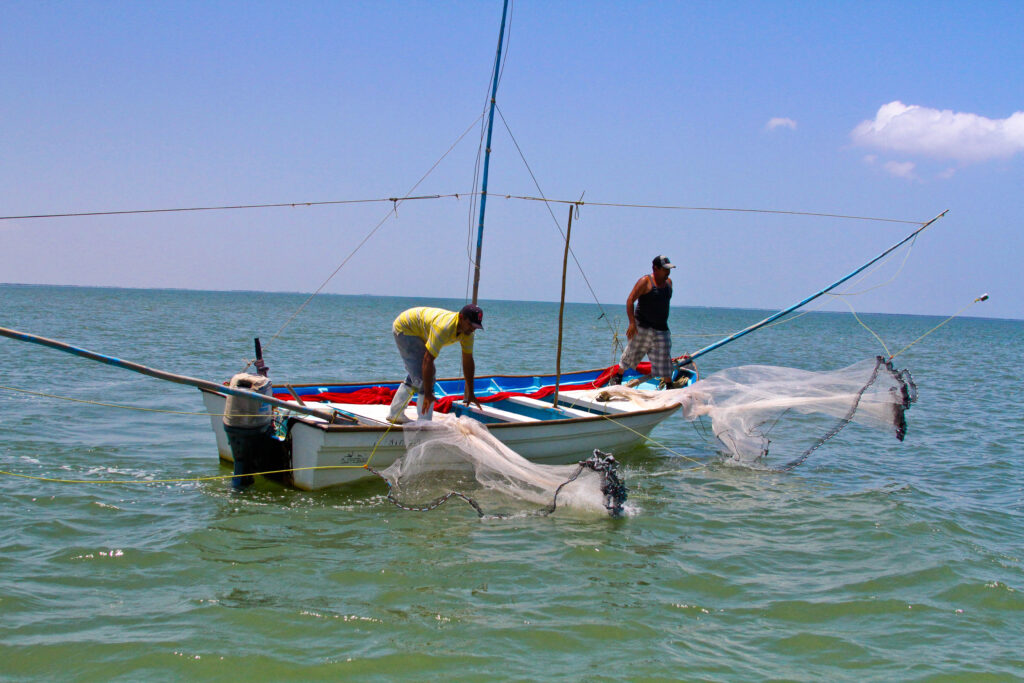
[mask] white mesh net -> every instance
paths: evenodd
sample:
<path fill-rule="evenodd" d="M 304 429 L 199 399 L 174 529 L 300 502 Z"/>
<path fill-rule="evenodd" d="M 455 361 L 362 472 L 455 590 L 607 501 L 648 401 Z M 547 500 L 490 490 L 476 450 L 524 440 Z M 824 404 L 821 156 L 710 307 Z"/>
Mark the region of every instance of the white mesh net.
<path fill-rule="evenodd" d="M 680 403 L 684 419 L 710 418 L 712 432 L 732 461 L 739 464 L 750 465 L 763 461 L 770 451 L 788 461 L 778 469 L 791 469 L 851 422 L 891 433 L 902 441 L 906 428 L 904 413 L 916 399 L 916 387 L 907 371 L 898 371 L 880 356 L 834 371 L 817 372 L 774 366 L 742 366 L 721 371 L 686 388 L 663 391 L 642 391 L 616 386 L 590 392 L 596 398 L 617 397 L 651 407 Z"/>
<path fill-rule="evenodd" d="M 743 366 L 721 371 L 684 389 L 649 391 L 613 386 L 589 392 L 589 397 L 600 401 L 631 401 L 648 408 L 680 404 L 685 420 L 710 419 L 712 432 L 730 462 L 746 466 L 766 467 L 770 444 L 773 455 L 784 463 L 771 469 L 791 470 L 851 422 L 890 432 L 902 441 L 906 428 L 904 413 L 916 399 L 916 388 L 909 373 L 897 371 L 880 356 L 836 371 L 818 372 L 771 366 Z M 479 421 L 438 414 L 432 422 L 415 422 L 404 429 L 408 453 L 379 474 L 389 482 L 393 502 L 411 509 L 431 509 L 454 495 L 468 501 L 482 515 L 549 513 L 556 508 L 605 514 L 610 510 L 609 490 L 619 483 L 616 476 L 611 484 L 607 474 L 578 464 L 553 466 L 529 462 L 501 443 Z"/>
<path fill-rule="evenodd" d="M 400 506 L 419 509 L 435 507 L 453 493 L 470 501 L 481 515 L 495 516 L 553 512 L 557 508 L 592 513 L 609 514 L 609 504 L 605 474 L 577 464 L 565 465 L 543 465 L 528 461 L 500 442 L 479 422 L 473 419 L 444 414 L 435 414 L 432 422 L 416 422 L 405 426 L 406 454 L 380 473 L 389 483 L 393 500 Z"/>

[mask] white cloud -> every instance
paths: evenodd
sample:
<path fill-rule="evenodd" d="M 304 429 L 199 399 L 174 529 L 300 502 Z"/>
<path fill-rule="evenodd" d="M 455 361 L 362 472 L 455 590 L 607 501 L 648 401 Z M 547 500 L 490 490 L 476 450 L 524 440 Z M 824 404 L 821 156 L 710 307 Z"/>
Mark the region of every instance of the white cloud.
<path fill-rule="evenodd" d="M 896 177 L 904 178 L 909 180 L 913 180 L 917 178 L 915 171 L 916 166 L 914 162 L 903 162 L 889 161 L 884 164 L 884 167 L 887 172 Z"/>
<path fill-rule="evenodd" d="M 769 120 L 765 126 L 765 129 L 770 131 L 780 127 L 783 127 L 795 130 L 798 124 L 793 119 L 776 117 Z"/>
<path fill-rule="evenodd" d="M 850 134 L 855 144 L 897 152 L 941 159 L 952 159 L 963 162 L 976 162 L 1009 157 L 1024 150 L 1024 112 L 1017 112 L 1005 119 L 991 119 L 971 113 L 956 113 L 949 110 L 939 110 L 893 101 L 880 107 L 874 119 L 861 122 Z"/>

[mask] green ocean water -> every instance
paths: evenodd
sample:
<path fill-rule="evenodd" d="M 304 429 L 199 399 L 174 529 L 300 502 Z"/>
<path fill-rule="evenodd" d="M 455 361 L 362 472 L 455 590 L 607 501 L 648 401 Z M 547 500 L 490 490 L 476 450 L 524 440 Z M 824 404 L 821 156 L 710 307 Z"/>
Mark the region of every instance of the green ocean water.
<path fill-rule="evenodd" d="M 1024 321 L 957 318 L 896 357 L 897 366 L 912 371 L 921 393 L 903 443 L 853 424 L 789 474 L 752 470 L 725 464 L 702 426 L 674 418 L 654 430 L 655 443 L 616 455 L 623 464 L 632 513 L 621 519 L 562 514 L 547 518 L 480 520 L 468 505 L 453 502 L 429 513 L 407 513 L 386 502 L 383 483 L 308 494 L 264 482 L 239 495 L 225 481 L 116 484 L 54 482 L 18 476 L 97 481 L 200 478 L 230 473 L 220 462 L 198 391 L 0 337 L 0 585 L 0 679 L 7 680 L 443 680 L 1024 680 L 1024 400 L 1021 393 Z M 318 296 L 276 337 L 305 295 L 11 286 L 0 286 L 0 324 L 151 366 L 220 382 L 241 369 L 260 336 L 275 383 L 399 378 L 402 370 L 388 327 L 396 314 L 411 305 L 457 306 L 453 300 Z M 701 359 L 701 373 L 758 362 L 817 370 L 836 369 L 884 352 L 895 353 L 942 321 L 926 316 L 860 315 L 811 313 L 746 337 Z M 477 374 L 539 372 L 554 368 L 558 306 L 550 303 L 484 302 L 486 331 L 476 339 Z M 562 369 L 598 368 L 614 362 L 611 322 L 624 330 L 623 306 L 568 305 Z M 673 308 L 674 351 L 693 350 L 765 317 L 764 311 Z M 458 354 L 448 350 L 439 361 L 441 376 L 458 375 Z M 14 388 L 95 403 L 75 402 L 19 392 Z"/>

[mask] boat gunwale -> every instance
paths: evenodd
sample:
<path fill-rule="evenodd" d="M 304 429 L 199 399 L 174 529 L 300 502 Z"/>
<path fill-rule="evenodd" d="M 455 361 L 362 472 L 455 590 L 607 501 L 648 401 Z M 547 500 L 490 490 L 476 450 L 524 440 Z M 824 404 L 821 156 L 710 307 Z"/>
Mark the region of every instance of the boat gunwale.
<path fill-rule="evenodd" d="M 656 414 L 673 411 L 681 406 L 681 403 L 674 403 L 664 407 L 616 413 L 612 415 L 596 415 L 585 417 L 575 417 L 562 419 L 538 420 L 519 422 L 482 423 L 490 431 L 496 429 L 522 427 L 534 427 L 548 425 L 563 425 L 577 423 L 592 422 L 605 419 L 617 422 L 629 417 Z M 406 423 L 406 425 L 384 425 L 380 426 L 364 425 L 331 424 L 306 418 L 296 415 L 294 419 L 308 425 L 317 427 L 329 432 L 380 431 L 393 430 L 407 425 L 412 426 L 414 422 Z"/>
<path fill-rule="evenodd" d="M 585 422 L 591 422 L 604 419 L 615 421 L 634 416 L 650 415 L 673 411 L 679 408 L 683 404 L 676 402 L 663 407 L 620 412 L 612 414 L 596 415 L 558 419 L 517 422 L 484 423 L 488 430 L 503 428 L 539 426 L 544 425 L 561 425 Z M 374 425 L 330 423 L 308 416 L 298 415 L 292 415 L 287 419 L 298 421 L 308 426 L 318 428 L 328 432 L 380 432 L 391 430 L 401 429 L 403 425 Z M 200 388 L 201 392 L 212 393 L 226 397 L 227 395 L 204 388 Z M 346 405 L 341 403 L 317 402 L 321 405 L 327 406 L 336 405 Z M 322 386 L 314 383 L 307 386 Z"/>
<path fill-rule="evenodd" d="M 312 382 L 275 384 L 274 389 L 290 387 L 296 389 L 300 388 L 343 387 L 387 387 L 401 385 L 403 380 L 383 380 L 378 382 Z M 483 380 L 499 379 L 503 378 L 514 379 L 537 378 L 554 378 L 556 374 L 523 373 L 525 374 L 498 374 L 478 376 L 474 377 L 474 384 Z M 581 370 L 563 373 L 563 377 L 568 376 L 594 374 L 598 377 L 609 368 L 599 368 L 595 369 Z M 437 378 L 434 382 L 464 382 L 464 377 L 449 377 L 447 378 Z"/>

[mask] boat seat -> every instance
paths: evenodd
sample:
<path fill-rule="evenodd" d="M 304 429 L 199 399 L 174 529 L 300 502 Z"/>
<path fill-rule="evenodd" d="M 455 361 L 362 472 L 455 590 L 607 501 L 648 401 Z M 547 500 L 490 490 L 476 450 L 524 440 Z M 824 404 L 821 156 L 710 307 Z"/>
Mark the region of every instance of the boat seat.
<path fill-rule="evenodd" d="M 550 401 L 545 401 L 524 396 L 513 396 L 506 400 L 515 403 L 541 409 L 551 409 L 552 405 Z M 575 409 L 567 406 L 562 405 L 560 400 L 560 408 L 562 413 L 568 418 L 573 418 L 592 417 L 593 413 Z"/>
<path fill-rule="evenodd" d="M 482 403 L 483 408 L 482 410 L 474 406 L 467 406 L 467 412 L 474 414 L 480 414 L 502 422 L 515 423 L 535 422 L 531 418 L 496 408 L 486 403 Z"/>
<path fill-rule="evenodd" d="M 585 392 L 569 391 L 560 394 L 560 403 L 567 407 L 578 406 L 582 408 L 610 414 L 632 412 L 638 408 L 630 401 L 619 401 L 601 402 L 582 397 Z"/>
<path fill-rule="evenodd" d="M 329 403 L 322 404 L 343 411 L 347 414 L 357 419 L 359 426 L 375 426 L 373 427 L 386 426 L 389 424 L 386 419 L 389 406 L 385 405 L 372 405 Z"/>

